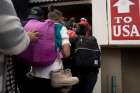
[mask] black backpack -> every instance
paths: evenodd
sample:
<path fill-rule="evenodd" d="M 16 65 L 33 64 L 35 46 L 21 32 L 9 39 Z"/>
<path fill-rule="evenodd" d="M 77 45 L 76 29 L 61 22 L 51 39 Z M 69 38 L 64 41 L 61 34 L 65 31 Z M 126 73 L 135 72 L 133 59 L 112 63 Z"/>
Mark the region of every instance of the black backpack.
<path fill-rule="evenodd" d="M 87 36 L 79 36 L 76 38 L 75 39 L 72 44 L 72 47 L 74 51 L 73 50 L 72 58 L 74 62 L 73 63 L 74 67 L 79 68 L 77 69 L 91 70 L 98 69 L 100 66 L 100 58 L 101 54 L 96 38 L 93 36 L 85 37 Z"/>

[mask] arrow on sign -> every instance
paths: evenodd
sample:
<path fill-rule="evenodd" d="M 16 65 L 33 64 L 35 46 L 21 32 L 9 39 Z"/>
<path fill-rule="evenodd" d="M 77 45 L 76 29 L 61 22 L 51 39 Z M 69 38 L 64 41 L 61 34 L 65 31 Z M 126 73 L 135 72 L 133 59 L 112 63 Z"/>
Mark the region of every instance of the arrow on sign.
<path fill-rule="evenodd" d="M 132 1 L 126 0 L 118 0 L 113 6 L 113 7 L 117 7 L 118 11 L 118 13 L 129 13 L 130 11 L 130 5 L 135 5 Z"/>

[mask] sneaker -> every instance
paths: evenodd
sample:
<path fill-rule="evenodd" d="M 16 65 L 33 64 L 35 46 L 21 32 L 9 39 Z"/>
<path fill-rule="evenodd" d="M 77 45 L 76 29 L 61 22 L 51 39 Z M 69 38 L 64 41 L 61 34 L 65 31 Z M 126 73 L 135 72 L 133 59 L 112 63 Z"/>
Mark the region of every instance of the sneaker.
<path fill-rule="evenodd" d="M 76 77 L 73 77 L 70 70 L 58 70 L 60 71 L 55 71 L 51 72 L 51 82 L 52 86 L 56 88 L 61 87 L 68 86 L 72 86 L 78 83 L 79 81 L 80 80 Z"/>

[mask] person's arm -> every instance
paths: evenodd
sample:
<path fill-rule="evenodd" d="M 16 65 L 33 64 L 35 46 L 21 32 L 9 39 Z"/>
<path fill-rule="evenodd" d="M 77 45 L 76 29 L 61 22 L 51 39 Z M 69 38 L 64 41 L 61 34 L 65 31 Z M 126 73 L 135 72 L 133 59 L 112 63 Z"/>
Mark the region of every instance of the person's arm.
<path fill-rule="evenodd" d="M 63 57 L 66 58 L 70 56 L 70 45 L 68 44 L 64 44 L 63 46 L 62 44 L 62 49 Z"/>
<path fill-rule="evenodd" d="M 12 0 L 0 0 L 0 52 L 1 52 L 5 54 L 13 55 L 18 54 L 25 50 L 29 44 L 30 40 L 27 34 L 28 33 L 25 33 L 23 28 L 18 17 L 17 18 L 16 13 L 11 1 Z"/>
<path fill-rule="evenodd" d="M 69 40 L 68 31 L 66 28 L 66 27 L 63 26 L 61 30 L 62 44 L 62 53 L 64 57 L 65 58 L 70 56 L 70 44 Z"/>

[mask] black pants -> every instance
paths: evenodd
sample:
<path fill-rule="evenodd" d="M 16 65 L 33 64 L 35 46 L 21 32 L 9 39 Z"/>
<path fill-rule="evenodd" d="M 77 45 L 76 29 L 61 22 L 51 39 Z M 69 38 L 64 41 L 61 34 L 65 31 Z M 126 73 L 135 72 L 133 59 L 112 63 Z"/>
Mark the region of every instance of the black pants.
<path fill-rule="evenodd" d="M 60 89 L 58 88 L 54 88 L 51 86 L 51 82 L 50 79 L 46 79 L 33 77 L 29 82 L 31 83 L 29 85 L 31 86 L 27 89 L 29 90 L 25 93 L 60 93 Z"/>
<path fill-rule="evenodd" d="M 24 62 L 24 60 L 17 57 L 13 57 L 15 64 L 15 69 L 16 81 L 18 85 L 20 92 L 21 93 L 27 93 L 27 88 L 30 87 L 29 84 L 29 80 L 26 75 L 26 72 L 27 74 L 30 70 L 30 66 Z"/>
<path fill-rule="evenodd" d="M 96 83 L 97 79 L 98 72 L 97 71 L 93 72 L 95 71 L 88 71 L 90 72 L 86 71 L 87 72 L 83 71 L 73 71 L 73 76 L 77 76 L 79 78 L 80 82 L 76 85 L 74 85 L 71 92 L 69 93 L 92 93 L 93 90 Z"/>
<path fill-rule="evenodd" d="M 85 71 L 85 69 L 83 69 L 75 67 L 73 63 L 75 62 L 69 58 L 64 58 L 66 59 L 63 59 L 64 68 L 67 69 L 65 68 L 70 68 L 72 70 L 72 74 L 73 76 L 77 76 L 79 78 L 80 82 L 72 87 L 72 89 L 70 93 L 92 93 L 93 90 L 97 80 L 98 70 L 98 68 L 94 69 L 93 68 L 91 72 L 91 70 Z"/>

